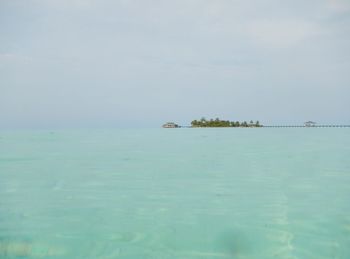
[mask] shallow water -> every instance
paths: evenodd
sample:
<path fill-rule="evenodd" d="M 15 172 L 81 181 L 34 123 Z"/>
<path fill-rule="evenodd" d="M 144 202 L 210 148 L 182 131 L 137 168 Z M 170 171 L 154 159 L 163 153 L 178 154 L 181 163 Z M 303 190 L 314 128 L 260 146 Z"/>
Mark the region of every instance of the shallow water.
<path fill-rule="evenodd" d="M 0 258 L 178 258 L 318 258 L 350 258 L 350 129 L 322 129 L 318 128 L 274 129 L 156 129 L 80 131 L 28 131 L 0 132 Z"/>

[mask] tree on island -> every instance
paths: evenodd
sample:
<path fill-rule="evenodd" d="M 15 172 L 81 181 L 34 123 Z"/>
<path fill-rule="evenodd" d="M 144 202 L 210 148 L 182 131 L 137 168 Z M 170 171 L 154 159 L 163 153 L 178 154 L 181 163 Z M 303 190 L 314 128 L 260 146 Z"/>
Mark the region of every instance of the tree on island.
<path fill-rule="evenodd" d="M 258 120 L 255 124 L 253 120 L 251 120 L 249 124 L 245 121 L 240 123 L 239 121 L 233 122 L 235 121 L 224 120 L 220 120 L 219 118 L 207 120 L 203 117 L 198 121 L 199 120 L 194 120 L 191 122 L 191 126 L 194 127 L 261 127 Z"/>

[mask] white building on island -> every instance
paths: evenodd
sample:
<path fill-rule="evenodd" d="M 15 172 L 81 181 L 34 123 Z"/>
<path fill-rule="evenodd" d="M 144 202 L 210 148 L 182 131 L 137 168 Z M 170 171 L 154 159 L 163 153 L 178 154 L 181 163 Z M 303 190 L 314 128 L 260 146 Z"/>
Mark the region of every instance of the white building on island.
<path fill-rule="evenodd" d="M 310 121 L 308 121 L 304 123 L 304 126 L 307 127 L 315 127 L 316 126 L 316 122 Z"/>
<path fill-rule="evenodd" d="M 168 122 L 166 123 L 161 127 L 166 128 L 179 128 L 179 125 L 178 125 L 173 122 Z"/>

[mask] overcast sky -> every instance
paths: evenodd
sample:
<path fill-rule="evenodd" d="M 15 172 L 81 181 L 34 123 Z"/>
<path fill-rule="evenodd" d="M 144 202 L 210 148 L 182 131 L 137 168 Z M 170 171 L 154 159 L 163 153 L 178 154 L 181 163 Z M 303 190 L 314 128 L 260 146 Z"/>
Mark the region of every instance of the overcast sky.
<path fill-rule="evenodd" d="M 141 127 L 158 126 L 167 120 L 187 125 L 192 119 L 216 117 L 233 120 L 260 120 L 263 124 L 286 123 L 301 123 L 308 119 L 323 123 L 350 123 L 350 0 L 344 0 L 158 0 L 0 0 L 0 128 L 33 127 Z"/>

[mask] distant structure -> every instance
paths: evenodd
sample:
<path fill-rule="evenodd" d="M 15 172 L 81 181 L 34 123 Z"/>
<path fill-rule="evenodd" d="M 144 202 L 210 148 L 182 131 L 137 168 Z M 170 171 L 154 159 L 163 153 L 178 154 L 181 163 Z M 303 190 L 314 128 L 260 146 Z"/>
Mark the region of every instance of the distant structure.
<path fill-rule="evenodd" d="M 316 126 L 316 122 L 308 121 L 304 123 L 304 126 L 307 127 L 315 127 Z"/>
<path fill-rule="evenodd" d="M 251 121 L 248 123 L 248 127 L 257 127 L 257 125 L 260 125 L 255 123 L 256 122 Z"/>
<path fill-rule="evenodd" d="M 173 122 L 168 122 L 166 123 L 161 127 L 166 128 L 179 128 L 179 125 L 178 125 Z"/>

